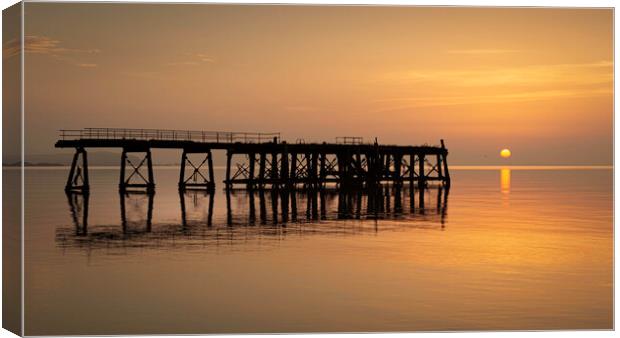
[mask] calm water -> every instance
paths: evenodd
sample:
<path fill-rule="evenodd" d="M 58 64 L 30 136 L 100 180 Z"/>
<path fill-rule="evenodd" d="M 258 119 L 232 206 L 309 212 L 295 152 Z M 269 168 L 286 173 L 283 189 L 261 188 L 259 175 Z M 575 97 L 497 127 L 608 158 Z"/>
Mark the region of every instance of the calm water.
<path fill-rule="evenodd" d="M 468 330 L 609 329 L 613 326 L 612 294 L 613 224 L 612 170 L 452 170 L 453 186 L 449 192 L 428 189 L 422 207 L 416 190 L 413 203 L 408 189 L 379 196 L 341 196 L 337 193 L 282 195 L 237 192 L 227 197 L 220 184 L 214 196 L 190 192 L 181 197 L 177 191 L 177 168 L 156 168 L 157 191 L 152 201 L 145 195 L 131 195 L 121 199 L 117 191 L 118 169 L 91 169 L 91 193 L 87 202 L 81 197 L 66 198 L 63 189 L 68 169 L 26 169 L 25 330 L 26 335 L 55 334 L 215 333 L 264 332 Z"/>

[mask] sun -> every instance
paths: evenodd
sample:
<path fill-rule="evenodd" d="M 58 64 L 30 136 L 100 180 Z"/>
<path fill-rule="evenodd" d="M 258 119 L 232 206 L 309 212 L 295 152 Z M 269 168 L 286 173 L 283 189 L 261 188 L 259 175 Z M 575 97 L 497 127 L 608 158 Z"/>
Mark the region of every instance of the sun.
<path fill-rule="evenodd" d="M 509 149 L 505 148 L 500 151 L 500 156 L 503 158 L 510 158 L 511 156 L 511 151 Z"/>

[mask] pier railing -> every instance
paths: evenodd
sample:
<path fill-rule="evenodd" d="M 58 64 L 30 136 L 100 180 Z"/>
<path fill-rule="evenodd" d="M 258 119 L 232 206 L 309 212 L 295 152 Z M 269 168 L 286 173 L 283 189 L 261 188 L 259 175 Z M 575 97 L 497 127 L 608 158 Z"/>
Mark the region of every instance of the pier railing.
<path fill-rule="evenodd" d="M 339 137 L 336 137 L 336 143 L 339 144 L 343 144 L 360 145 L 364 143 L 364 141 L 363 137 L 351 136 L 343 136 Z"/>
<path fill-rule="evenodd" d="M 90 139 L 99 139 L 103 140 L 112 139 L 158 140 L 167 141 L 187 141 L 217 143 L 234 143 L 238 142 L 249 143 L 266 143 L 275 141 L 280 143 L 280 133 L 231 132 L 207 131 L 148 129 L 105 128 L 83 128 L 85 129 L 70 130 L 64 129 L 60 131 L 60 139 L 65 140 Z"/>

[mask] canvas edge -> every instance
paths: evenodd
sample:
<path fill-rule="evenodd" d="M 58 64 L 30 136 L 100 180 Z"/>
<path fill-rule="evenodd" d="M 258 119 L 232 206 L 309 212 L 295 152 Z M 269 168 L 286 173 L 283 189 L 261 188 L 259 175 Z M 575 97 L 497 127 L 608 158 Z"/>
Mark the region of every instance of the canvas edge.
<path fill-rule="evenodd" d="M 2 327 L 11 332 L 18 335 L 23 335 L 23 234 L 22 230 L 23 220 L 23 144 L 22 86 L 23 40 L 23 3 L 19 2 L 3 10 L 2 15 L 3 40 L 2 111 L 2 141 L 3 163 L 2 188 L 2 295 Z"/>

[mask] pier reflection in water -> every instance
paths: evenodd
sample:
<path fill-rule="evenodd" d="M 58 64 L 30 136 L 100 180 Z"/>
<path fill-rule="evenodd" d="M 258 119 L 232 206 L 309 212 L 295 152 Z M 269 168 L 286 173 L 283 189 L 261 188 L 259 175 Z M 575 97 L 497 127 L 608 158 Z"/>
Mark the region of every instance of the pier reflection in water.
<path fill-rule="evenodd" d="M 166 245 L 167 240 L 176 246 L 206 244 L 212 240 L 219 241 L 226 232 L 226 241 L 233 243 L 235 239 L 247 240 L 253 236 L 276 235 L 276 239 L 290 232 L 305 234 L 352 234 L 418 227 L 445 229 L 449 190 L 441 187 L 420 190 L 407 187 L 384 186 L 370 193 L 366 191 L 339 191 L 334 189 L 310 190 L 227 190 L 224 196 L 216 196 L 213 192 L 199 191 L 179 192 L 180 222 L 161 222 L 153 225 L 153 210 L 156 206 L 156 194 L 120 192 L 120 224 L 88 226 L 89 193 L 68 193 L 67 197 L 73 222 L 73 228 L 64 225 L 56 230 L 56 242 L 61 247 L 145 247 Z M 214 202 L 217 197 L 225 197 L 226 210 L 214 209 Z"/>

